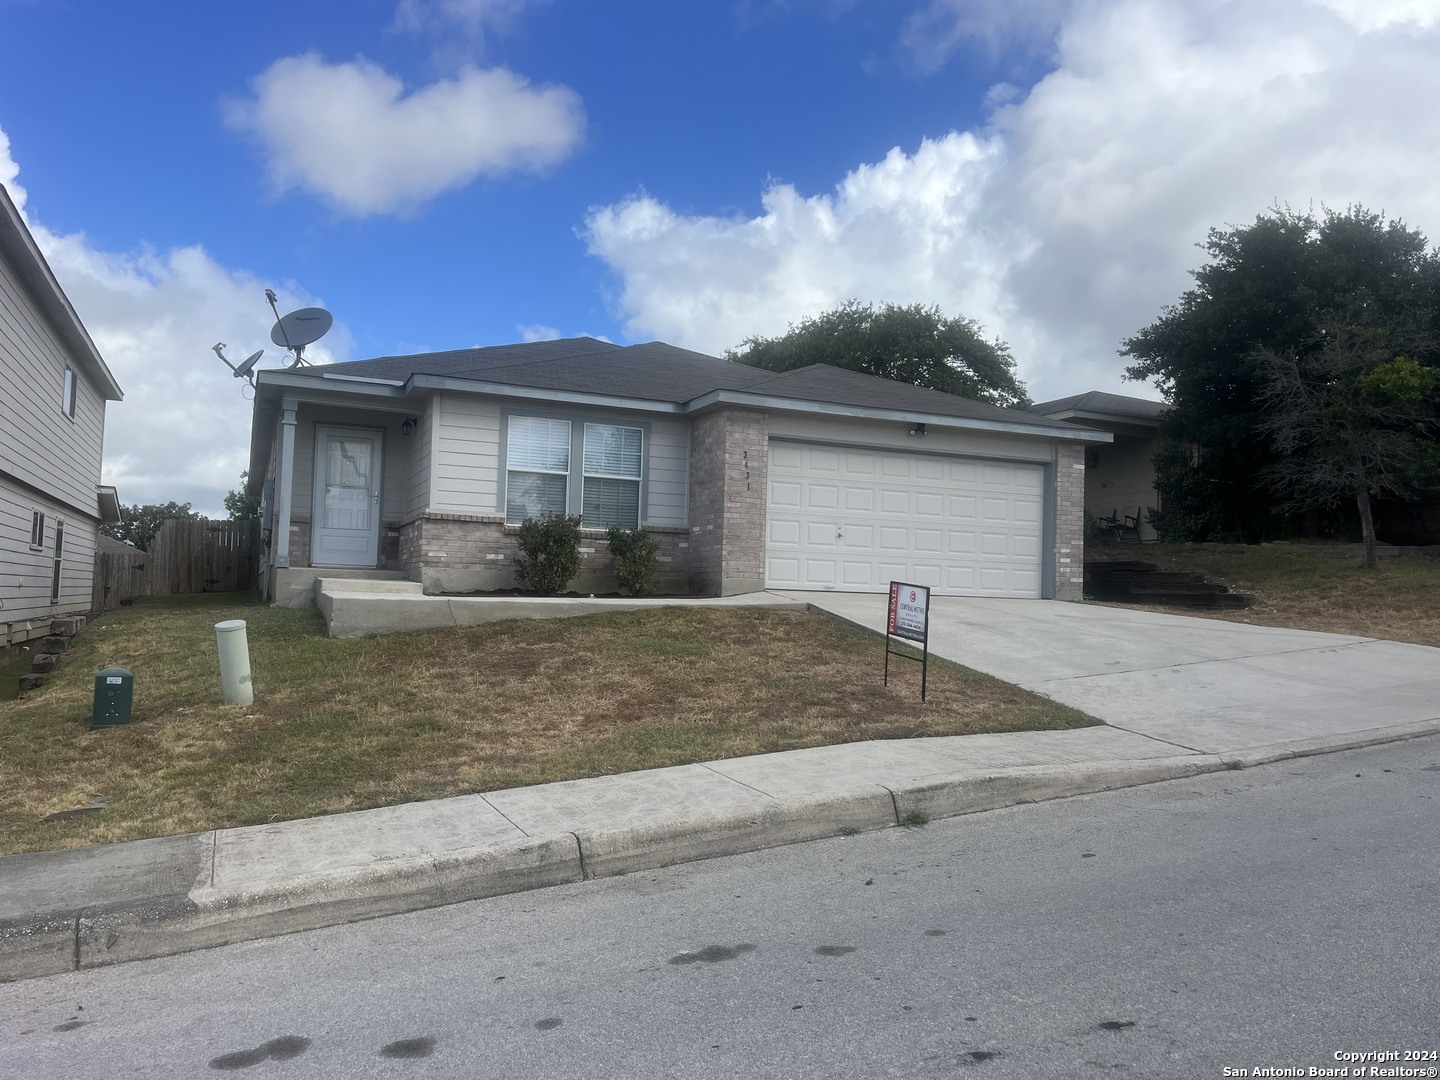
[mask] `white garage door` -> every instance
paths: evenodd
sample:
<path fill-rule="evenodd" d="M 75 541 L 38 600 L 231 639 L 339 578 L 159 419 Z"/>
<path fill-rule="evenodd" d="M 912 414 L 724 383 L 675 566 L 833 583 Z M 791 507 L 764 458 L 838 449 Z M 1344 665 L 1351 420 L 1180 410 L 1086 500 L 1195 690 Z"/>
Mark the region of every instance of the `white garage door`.
<path fill-rule="evenodd" d="M 864 592 L 885 591 L 892 579 L 929 586 L 938 594 L 1039 598 L 1042 584 L 1043 467 L 936 455 L 907 454 L 774 441 L 770 446 L 767 510 L 766 585 L 770 588 Z"/>

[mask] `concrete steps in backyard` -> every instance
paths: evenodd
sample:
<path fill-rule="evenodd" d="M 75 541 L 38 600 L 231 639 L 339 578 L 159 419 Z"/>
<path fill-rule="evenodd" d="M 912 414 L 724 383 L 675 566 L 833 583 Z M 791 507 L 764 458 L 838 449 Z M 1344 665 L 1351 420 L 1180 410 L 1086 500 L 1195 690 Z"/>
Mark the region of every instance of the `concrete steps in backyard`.
<path fill-rule="evenodd" d="M 1242 594 L 1230 592 L 1225 586 L 1209 582 L 1202 576 L 1194 573 L 1161 571 L 1155 564 L 1134 560 L 1086 563 L 1084 569 L 1084 594 L 1091 599 L 1113 602 L 1161 605 L 1199 609 L 1210 608 L 1241 609 L 1249 606 L 1250 598 Z"/>

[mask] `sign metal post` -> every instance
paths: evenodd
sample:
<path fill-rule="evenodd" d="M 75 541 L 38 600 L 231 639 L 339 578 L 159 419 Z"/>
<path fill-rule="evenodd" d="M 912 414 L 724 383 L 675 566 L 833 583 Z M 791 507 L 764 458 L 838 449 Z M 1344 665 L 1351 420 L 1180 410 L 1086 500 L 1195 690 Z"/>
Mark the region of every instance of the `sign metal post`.
<path fill-rule="evenodd" d="M 921 662 L 922 668 L 921 701 L 925 702 L 928 676 L 928 629 L 929 587 L 893 581 L 890 584 L 886 634 L 884 685 L 888 686 L 890 655 Z M 919 644 L 923 654 L 920 658 L 892 648 L 892 637 Z"/>

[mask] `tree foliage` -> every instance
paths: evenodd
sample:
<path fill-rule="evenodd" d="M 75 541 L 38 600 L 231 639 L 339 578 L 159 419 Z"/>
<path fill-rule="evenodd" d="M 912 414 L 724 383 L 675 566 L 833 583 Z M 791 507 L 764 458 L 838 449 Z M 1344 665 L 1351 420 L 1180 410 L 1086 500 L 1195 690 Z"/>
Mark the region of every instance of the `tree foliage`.
<path fill-rule="evenodd" d="M 1004 407 L 1024 407 L 1030 403 L 1008 347 L 1002 340 L 986 341 L 977 322 L 959 317 L 946 317 L 937 306 L 885 304 L 881 309 L 852 299 L 835 309 L 804 320 L 779 337 L 749 336 L 739 348 L 725 351 L 727 359 L 779 373 L 816 364 L 827 364 L 941 391 Z"/>
<path fill-rule="evenodd" d="M 1409 357 L 1397 356 L 1388 331 L 1348 321 L 1325 327 L 1319 347 L 1309 352 L 1260 350 L 1257 359 L 1262 381 L 1260 399 L 1266 413 L 1260 428 L 1270 437 L 1277 455 L 1261 475 L 1286 510 L 1326 509 L 1353 499 L 1361 525 L 1365 567 L 1375 568 L 1377 555 L 1372 499 L 1386 494 L 1405 497 L 1440 486 L 1440 458 L 1434 402 L 1440 383 L 1440 369 L 1425 367 Z"/>
<path fill-rule="evenodd" d="M 1264 539 L 1285 532 L 1295 507 L 1336 505 L 1287 495 L 1276 499 L 1277 465 L 1283 458 L 1320 452 L 1318 442 L 1286 447 L 1270 418 L 1276 407 L 1276 358 L 1293 358 L 1295 374 L 1321 390 L 1328 364 L 1317 359 L 1327 348 L 1326 327 L 1361 326 L 1384 331 L 1389 354 L 1365 353 L 1371 367 L 1405 353 L 1424 368 L 1434 364 L 1440 351 L 1435 304 L 1440 295 L 1440 259 L 1421 233 L 1358 206 L 1317 215 L 1277 207 L 1247 226 L 1211 230 L 1203 247 L 1210 261 L 1192 273 L 1197 285 L 1122 345 L 1121 353 L 1135 360 L 1126 373 L 1132 379 L 1154 379 L 1172 405 L 1166 428 L 1170 440 L 1199 449 L 1187 465 L 1171 459 L 1159 479 L 1167 516 L 1195 528 L 1185 539 Z M 1298 481 L 1292 469 L 1286 483 Z"/>
<path fill-rule="evenodd" d="M 252 495 L 246 493 L 248 478 L 248 470 L 242 470 L 239 488 L 228 491 L 222 502 L 230 520 L 251 520 L 259 518 L 261 498 L 259 493 Z"/>
<path fill-rule="evenodd" d="M 164 504 L 152 504 L 121 506 L 121 523 L 101 525 L 101 532 L 118 540 L 131 544 L 141 551 L 148 551 L 151 542 L 166 521 L 172 519 L 197 520 L 202 516 L 193 511 L 189 502 L 181 503 L 172 501 Z"/>

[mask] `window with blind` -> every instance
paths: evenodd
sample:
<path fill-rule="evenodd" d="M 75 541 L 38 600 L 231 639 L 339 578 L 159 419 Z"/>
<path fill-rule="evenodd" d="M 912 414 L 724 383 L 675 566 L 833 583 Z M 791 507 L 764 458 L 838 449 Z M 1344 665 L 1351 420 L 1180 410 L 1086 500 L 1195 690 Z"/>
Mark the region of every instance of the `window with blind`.
<path fill-rule="evenodd" d="M 513 415 L 507 420 L 505 516 L 507 523 L 515 524 L 527 519 L 580 514 L 584 528 L 602 529 L 614 525 L 636 529 L 641 520 L 644 427 Z"/>
<path fill-rule="evenodd" d="M 617 525 L 628 528 L 637 528 L 639 524 L 643 433 L 639 428 L 587 423 L 584 430 L 583 522 L 586 527 L 601 528 Z"/>
<path fill-rule="evenodd" d="M 565 516 L 567 512 L 571 449 L 571 425 L 569 421 L 531 417 L 512 416 L 509 420 L 507 440 L 506 519 L 507 523 L 518 523 L 527 518 L 541 519 L 553 516 Z"/>

